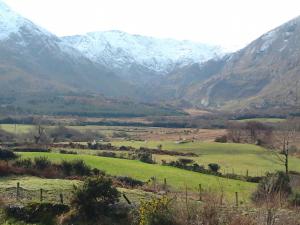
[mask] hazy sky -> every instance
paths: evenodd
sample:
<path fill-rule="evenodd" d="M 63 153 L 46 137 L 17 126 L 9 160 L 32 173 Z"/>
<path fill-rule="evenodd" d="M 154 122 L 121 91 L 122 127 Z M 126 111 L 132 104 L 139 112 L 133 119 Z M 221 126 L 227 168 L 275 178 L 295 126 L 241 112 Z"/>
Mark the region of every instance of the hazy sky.
<path fill-rule="evenodd" d="M 300 15 L 300 0 L 3 0 L 16 11 L 52 32 L 60 36 L 78 34 L 91 31 L 120 30 L 132 33 L 166 38 L 185 39 L 208 43 L 217 44 L 230 49 L 236 49 L 242 47 L 269 30 L 299 15 Z"/>

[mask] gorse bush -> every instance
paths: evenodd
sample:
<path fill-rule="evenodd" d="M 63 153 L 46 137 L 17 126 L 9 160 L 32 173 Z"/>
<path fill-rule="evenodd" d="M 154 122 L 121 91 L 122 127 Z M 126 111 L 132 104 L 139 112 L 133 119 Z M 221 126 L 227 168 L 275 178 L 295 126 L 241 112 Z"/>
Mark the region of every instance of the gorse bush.
<path fill-rule="evenodd" d="M 84 218 L 91 219 L 95 219 L 99 218 L 99 216 L 103 215 L 107 215 L 113 209 L 113 205 L 119 201 L 119 193 L 117 189 L 112 186 L 112 180 L 104 176 L 89 178 L 84 182 L 83 186 L 79 188 L 75 188 L 74 195 L 73 199 L 71 200 L 71 204 L 77 211 L 80 216 Z"/>
<path fill-rule="evenodd" d="M 152 158 L 152 154 L 150 152 L 141 150 L 141 152 L 140 150 L 137 154 L 137 159 L 142 162 L 151 164 L 154 163 L 154 162 Z"/>
<path fill-rule="evenodd" d="M 44 170 L 50 167 L 51 167 L 52 164 L 50 160 L 46 157 L 35 157 L 34 160 L 34 166 L 35 168 L 40 170 Z"/>
<path fill-rule="evenodd" d="M 273 173 L 269 173 L 263 178 L 262 179 L 258 185 L 257 189 L 252 195 L 252 200 L 259 203 L 267 200 L 271 200 L 275 198 L 278 194 L 282 197 L 287 197 L 292 193 L 292 189 L 291 189 L 289 176 L 285 174 L 286 173 L 280 171 L 280 172 Z"/>
<path fill-rule="evenodd" d="M 1 151 L 0 149 L 0 160 L 9 161 L 9 160 L 13 160 L 19 157 L 13 152 L 9 150 L 2 149 Z"/>
<path fill-rule="evenodd" d="M 17 167 L 21 167 L 24 168 L 29 169 L 33 168 L 33 164 L 32 160 L 28 158 L 29 159 L 19 159 L 15 161 L 13 165 Z"/>
<path fill-rule="evenodd" d="M 63 160 L 59 166 L 62 171 L 65 174 L 63 175 L 69 176 L 73 175 L 84 176 L 90 175 L 92 172 L 91 168 L 87 165 L 86 164 L 83 160 L 79 160 L 69 161 Z"/>
<path fill-rule="evenodd" d="M 208 164 L 209 169 L 213 172 L 217 173 L 220 169 L 221 168 L 220 165 L 219 165 L 215 163 L 212 163 Z"/>
<path fill-rule="evenodd" d="M 175 216 L 172 212 L 171 209 L 170 204 L 171 200 L 165 196 L 161 198 L 153 198 L 152 200 L 148 201 L 142 201 L 138 209 L 137 216 L 136 224 L 141 225 L 175 225 L 177 224 Z"/>

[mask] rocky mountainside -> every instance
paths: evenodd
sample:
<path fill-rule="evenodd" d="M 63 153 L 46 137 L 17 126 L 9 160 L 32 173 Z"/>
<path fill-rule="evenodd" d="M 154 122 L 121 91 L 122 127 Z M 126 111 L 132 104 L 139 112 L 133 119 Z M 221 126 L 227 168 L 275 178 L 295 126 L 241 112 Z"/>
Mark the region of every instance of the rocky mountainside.
<path fill-rule="evenodd" d="M 167 74 L 175 68 L 181 67 L 195 63 L 200 63 L 221 55 L 222 51 L 219 47 L 187 41 L 181 41 L 170 39 L 162 39 L 138 35 L 134 35 L 119 31 L 108 31 L 104 32 L 94 32 L 75 36 L 63 37 L 64 42 L 75 48 L 81 52 L 87 57 L 93 61 L 103 64 L 110 68 L 122 77 L 134 83 L 144 83 L 160 77 Z"/>
<path fill-rule="evenodd" d="M 229 109 L 254 108 L 258 109 L 279 107 L 294 107 L 299 104 L 298 99 L 299 92 L 300 68 L 300 16 L 263 35 L 238 52 L 224 56 L 222 59 L 212 60 L 197 66 L 193 65 L 180 70 L 174 71 L 168 75 L 168 81 L 174 81 L 173 92 L 175 88 L 177 93 L 179 93 L 178 98 L 185 99 L 198 106 L 211 107 L 215 107 Z"/>

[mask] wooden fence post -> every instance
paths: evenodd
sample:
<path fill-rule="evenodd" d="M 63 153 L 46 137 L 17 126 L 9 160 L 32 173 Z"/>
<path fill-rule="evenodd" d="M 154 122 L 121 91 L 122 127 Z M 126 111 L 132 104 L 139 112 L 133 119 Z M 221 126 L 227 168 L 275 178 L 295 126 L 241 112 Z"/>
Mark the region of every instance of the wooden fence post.
<path fill-rule="evenodd" d="M 16 196 L 16 200 L 19 201 L 20 193 L 20 184 L 21 183 L 17 182 Z"/>
<path fill-rule="evenodd" d="M 238 192 L 235 192 L 235 199 L 236 207 L 240 206 L 239 205 L 238 198 Z"/>
<path fill-rule="evenodd" d="M 164 191 L 168 190 L 167 189 L 167 180 L 168 179 L 164 178 L 164 184 L 163 188 L 164 186 Z"/>
<path fill-rule="evenodd" d="M 60 196 L 60 200 L 61 204 L 64 204 L 63 194 L 61 192 Z"/>
<path fill-rule="evenodd" d="M 40 189 L 40 202 L 43 202 L 43 189 Z"/>
<path fill-rule="evenodd" d="M 199 184 L 199 201 L 202 201 L 202 184 Z"/>
<path fill-rule="evenodd" d="M 122 194 L 124 198 L 129 205 L 131 205 L 131 203 L 127 196 L 126 197 L 125 193 Z"/>

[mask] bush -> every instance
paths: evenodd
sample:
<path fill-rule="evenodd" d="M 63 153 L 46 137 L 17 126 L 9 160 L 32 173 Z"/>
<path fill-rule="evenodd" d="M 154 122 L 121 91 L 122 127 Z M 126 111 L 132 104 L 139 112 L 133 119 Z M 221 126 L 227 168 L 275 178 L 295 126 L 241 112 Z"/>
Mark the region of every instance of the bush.
<path fill-rule="evenodd" d="M 300 192 L 295 192 L 297 193 L 293 193 L 290 197 L 289 199 L 289 203 L 291 206 L 298 207 L 300 206 Z"/>
<path fill-rule="evenodd" d="M 227 143 L 227 136 L 225 135 L 218 137 L 215 138 L 215 142 L 223 143 Z"/>
<path fill-rule="evenodd" d="M 61 204 L 43 203 L 31 203 L 24 206 L 10 206 L 5 208 L 5 213 L 8 218 L 12 218 L 23 221 L 27 223 L 41 223 L 46 225 L 50 225 L 55 224 L 55 220 L 56 216 L 60 215 L 68 211 L 69 211 L 69 207 L 66 205 Z"/>
<path fill-rule="evenodd" d="M 52 164 L 50 160 L 46 157 L 35 157 L 34 160 L 34 167 L 37 169 L 42 170 L 46 170 L 44 169 L 49 168 Z"/>
<path fill-rule="evenodd" d="M 86 164 L 83 160 L 74 160 L 76 161 L 72 161 L 72 166 L 75 174 L 78 175 L 84 176 L 85 175 L 90 175 L 91 171 L 91 168 L 88 166 Z"/>
<path fill-rule="evenodd" d="M 126 185 L 131 186 L 129 187 L 143 186 L 144 183 L 143 182 L 130 177 L 125 177 L 119 176 L 121 177 L 116 177 L 116 179 Z"/>
<path fill-rule="evenodd" d="M 285 174 L 286 173 L 279 171 L 281 172 L 276 172 L 275 174 L 269 173 L 263 178 L 262 179 L 258 185 L 257 189 L 253 194 L 251 199 L 255 202 L 263 202 L 267 200 L 270 200 L 275 199 L 276 195 L 280 195 L 279 194 L 283 197 L 287 197 L 292 193 L 289 176 Z"/>
<path fill-rule="evenodd" d="M 102 177 L 89 178 L 84 182 L 83 187 L 76 189 L 75 190 L 73 198 L 71 204 L 78 212 L 78 214 L 84 218 L 89 219 L 95 219 L 99 218 L 99 216 L 103 215 L 107 215 L 110 211 L 115 203 L 119 201 L 119 193 L 117 189 L 112 186 L 112 180 L 104 176 L 100 176 Z"/>
<path fill-rule="evenodd" d="M 163 197 L 161 198 L 153 198 L 152 200 L 145 202 L 141 202 L 140 206 L 137 213 L 138 215 L 137 221 L 136 221 L 138 225 L 175 225 L 177 224 L 175 216 L 170 209 L 170 201 L 167 197 Z"/>
<path fill-rule="evenodd" d="M 116 158 L 117 157 L 116 153 L 112 152 L 101 152 L 103 153 L 98 153 L 97 156 L 104 157 Z"/>
<path fill-rule="evenodd" d="M 2 149 L 4 150 L 0 150 L 0 160 L 9 161 L 9 160 L 13 160 L 19 157 L 13 152 L 9 150 L 6 150 Z"/>
<path fill-rule="evenodd" d="M 86 165 L 86 164 L 83 160 L 79 160 L 69 161 L 63 160 L 60 166 L 61 169 L 64 174 L 64 175 L 69 176 L 73 175 L 84 176 L 90 175 L 92 171 L 90 167 Z"/>
<path fill-rule="evenodd" d="M 59 153 L 62 154 L 78 154 L 76 153 L 78 152 L 74 151 L 60 150 Z"/>
<path fill-rule="evenodd" d="M 29 169 L 33 167 L 33 163 L 31 159 L 27 158 L 29 159 L 20 159 L 15 161 L 13 165 L 17 167 L 21 167 L 24 168 Z"/>
<path fill-rule="evenodd" d="M 218 172 L 220 169 L 221 168 L 220 165 L 219 165 L 215 163 L 212 163 L 208 164 L 209 169 L 213 172 L 216 173 L 218 173 Z"/>
<path fill-rule="evenodd" d="M 177 161 L 184 166 L 187 166 L 185 165 L 190 164 L 194 163 L 194 160 L 186 158 L 181 158 Z"/>
<path fill-rule="evenodd" d="M 64 159 L 61 163 L 61 169 L 66 176 L 70 176 L 71 175 L 73 171 L 73 167 L 72 163 L 65 160 Z"/>
<path fill-rule="evenodd" d="M 150 152 L 146 151 L 140 151 L 139 153 L 138 151 L 137 157 L 139 161 L 146 163 L 150 163 L 150 164 L 154 163 L 154 162 L 152 158 L 152 154 Z"/>

